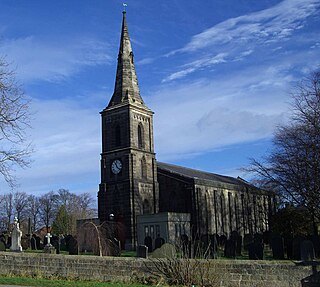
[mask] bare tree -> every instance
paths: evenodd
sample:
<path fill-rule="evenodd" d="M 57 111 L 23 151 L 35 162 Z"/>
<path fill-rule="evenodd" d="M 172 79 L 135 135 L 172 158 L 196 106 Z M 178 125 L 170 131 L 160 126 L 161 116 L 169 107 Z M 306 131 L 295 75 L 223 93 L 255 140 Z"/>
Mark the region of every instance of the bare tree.
<path fill-rule="evenodd" d="M 39 200 L 40 204 L 40 216 L 42 221 L 45 225 L 47 230 L 47 232 L 49 232 L 49 228 L 51 225 L 55 217 L 56 213 L 56 199 L 57 197 L 53 191 L 51 191 L 41 196 Z"/>
<path fill-rule="evenodd" d="M 28 198 L 28 207 L 29 211 L 28 212 L 31 219 L 32 224 L 31 229 L 32 232 L 36 231 L 36 230 L 38 226 L 40 210 L 40 203 L 39 198 L 33 195 L 30 195 Z"/>
<path fill-rule="evenodd" d="M 20 223 L 27 218 L 28 197 L 27 193 L 23 192 L 18 192 L 18 191 L 13 194 L 13 206 L 15 211 L 15 215 Z"/>
<path fill-rule="evenodd" d="M 0 210 L 3 223 L 2 225 L 3 225 L 9 233 L 10 230 L 10 225 L 12 218 L 14 214 L 13 205 L 13 195 L 12 193 L 8 193 L 1 196 L 1 206 Z"/>
<path fill-rule="evenodd" d="M 14 186 L 16 182 L 14 174 L 15 167 L 26 167 L 29 163 L 29 156 L 32 150 L 26 136 L 26 130 L 29 126 L 30 115 L 29 110 L 29 102 L 24 95 L 22 90 L 15 80 L 14 73 L 9 69 L 8 65 L 3 58 L 0 58 L 0 144 L 0 172 L 8 184 L 12 187 Z"/>
<path fill-rule="evenodd" d="M 305 207 L 310 213 L 314 223 L 319 222 L 320 222 L 320 70 L 315 72 L 308 78 L 302 81 L 293 95 L 292 110 L 292 115 L 288 124 L 278 127 L 275 133 L 273 142 L 274 147 L 271 153 L 262 162 L 254 159 L 252 160 L 251 165 L 247 170 L 256 173 L 264 184 L 264 187 L 270 187 L 276 191 L 282 201 Z M 316 225 L 314 224 L 314 232 L 316 232 Z"/>
<path fill-rule="evenodd" d="M 92 197 L 88 193 L 84 193 L 79 195 L 74 194 L 65 189 L 59 189 L 57 193 L 57 205 L 58 211 L 54 220 L 54 231 L 65 234 L 76 234 L 76 224 L 77 220 L 82 219 L 89 218 L 93 216 L 93 210 L 91 207 L 92 201 Z"/>

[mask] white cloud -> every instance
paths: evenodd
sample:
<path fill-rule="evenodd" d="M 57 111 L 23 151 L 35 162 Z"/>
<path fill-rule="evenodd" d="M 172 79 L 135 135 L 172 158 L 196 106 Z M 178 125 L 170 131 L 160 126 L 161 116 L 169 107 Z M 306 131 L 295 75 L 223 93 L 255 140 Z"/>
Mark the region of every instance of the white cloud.
<path fill-rule="evenodd" d="M 301 29 L 303 26 L 303 21 L 309 16 L 319 11 L 319 6 L 320 4 L 318 0 L 286 0 L 270 8 L 257 12 L 235 18 L 229 19 L 203 32 L 192 37 L 192 40 L 183 48 L 176 51 L 183 52 L 193 52 L 199 49 L 207 48 L 209 46 L 214 46 L 234 42 L 242 44 L 250 41 L 260 39 L 262 43 L 267 40 L 273 39 L 275 40 L 290 36 L 294 30 Z"/>
<path fill-rule="evenodd" d="M 287 66 L 282 63 L 277 66 L 267 69 L 263 67 L 250 67 L 243 69 L 241 73 L 224 76 L 214 79 L 197 81 L 176 85 L 172 83 L 156 93 L 149 104 L 155 112 L 155 145 L 159 160 L 176 160 L 227 147 L 227 146 L 269 138 L 273 135 L 274 127 L 286 119 L 289 86 L 292 78 L 286 74 Z"/>
<path fill-rule="evenodd" d="M 302 29 L 306 18 L 319 12 L 320 2 L 317 0 L 285 0 L 270 8 L 253 13 L 226 20 L 192 37 L 191 41 L 183 47 L 167 54 L 167 56 L 173 56 L 179 53 L 188 53 L 197 59 L 183 66 L 179 70 L 174 72 L 165 78 L 164 81 L 172 81 L 186 76 L 204 67 L 209 67 L 227 61 L 239 61 L 257 52 L 262 59 L 263 57 L 263 49 L 269 45 L 278 45 L 285 40 L 288 41 L 296 31 Z M 208 59 L 224 54 L 223 61 L 211 61 Z M 276 46 L 268 49 L 275 51 Z M 205 56 L 202 55 L 205 50 Z"/>
<path fill-rule="evenodd" d="M 47 42 L 42 39 L 38 39 L 30 36 L 30 37 L 14 39 L 8 39 L 3 42 L 0 48 L 1 54 L 7 55 L 8 60 L 17 65 L 17 77 L 23 81 L 41 80 L 52 81 L 67 77 L 77 72 L 84 66 L 90 66 L 109 63 L 110 58 L 107 53 L 108 49 L 108 45 L 100 41 L 92 39 L 73 39 L 72 41 L 64 42 L 62 40 L 56 41 L 51 41 Z"/>
<path fill-rule="evenodd" d="M 32 163 L 30 168 L 23 170 L 17 170 L 17 175 L 23 187 L 24 191 L 31 193 L 42 193 L 61 188 L 66 188 L 78 192 L 89 192 L 96 193 L 99 182 L 99 167 L 101 147 L 100 122 L 99 107 L 88 108 L 84 108 L 84 103 L 79 103 L 79 99 L 66 99 L 64 100 L 33 100 L 31 106 L 34 116 L 30 138 L 32 139 L 35 151 L 32 155 Z M 87 184 L 91 184 L 91 188 L 87 189 Z M 96 189 L 92 189 L 96 184 Z"/>

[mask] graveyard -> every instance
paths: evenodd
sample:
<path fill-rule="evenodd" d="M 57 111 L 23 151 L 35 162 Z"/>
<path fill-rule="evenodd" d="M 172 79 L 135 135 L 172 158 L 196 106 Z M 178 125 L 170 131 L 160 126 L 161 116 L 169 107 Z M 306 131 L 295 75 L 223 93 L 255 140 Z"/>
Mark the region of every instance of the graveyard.
<path fill-rule="evenodd" d="M 319 279 L 318 267 L 319 263 L 319 236 L 301 237 L 285 237 L 267 232 L 263 234 L 247 234 L 243 237 L 236 232 L 232 232 L 229 238 L 225 236 L 213 235 L 203 236 L 191 242 L 183 238 L 178 242 L 165 243 L 161 240 L 158 240 L 157 246 L 147 246 L 151 241 L 146 239 L 146 245 L 139 245 L 136 251 L 129 252 L 119 249 L 117 242 L 110 242 L 108 248 L 109 256 L 101 256 L 85 242 L 87 250 L 83 250 L 84 242 L 78 241 L 76 235 L 58 236 L 48 233 L 42 238 L 34 234 L 30 237 L 22 234 L 16 221 L 10 237 L 0 235 L 0 261 L 2 268 L 0 275 L 5 276 L 23 275 L 29 277 L 34 277 L 76 280 L 88 280 L 124 282 L 140 282 L 144 280 L 147 284 L 161 282 L 165 285 L 179 285 L 188 286 L 185 277 L 181 278 L 176 274 L 186 272 L 196 281 L 200 272 L 207 282 L 199 286 L 215 286 L 212 281 L 226 282 L 232 286 L 251 286 L 259 281 L 260 286 L 269 286 L 269 282 L 274 282 L 275 286 L 316 286 Z M 172 272 L 168 272 L 167 266 L 171 266 Z M 198 266 L 188 270 L 186 266 Z M 239 281 L 242 285 L 232 285 Z M 291 285 L 286 285 L 289 281 Z"/>

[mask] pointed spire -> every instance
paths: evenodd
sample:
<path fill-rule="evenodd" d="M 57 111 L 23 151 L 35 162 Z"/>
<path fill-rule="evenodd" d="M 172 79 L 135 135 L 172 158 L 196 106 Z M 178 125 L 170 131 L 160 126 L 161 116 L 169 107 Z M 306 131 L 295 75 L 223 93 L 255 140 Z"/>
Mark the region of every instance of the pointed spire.
<path fill-rule="evenodd" d="M 141 97 L 137 79 L 136 72 L 134 64 L 134 58 L 131 46 L 126 19 L 126 11 L 123 11 L 123 16 L 121 36 L 118 58 L 117 70 L 116 77 L 115 86 L 113 95 L 109 103 L 108 107 L 122 103 L 133 103 L 145 105 Z"/>

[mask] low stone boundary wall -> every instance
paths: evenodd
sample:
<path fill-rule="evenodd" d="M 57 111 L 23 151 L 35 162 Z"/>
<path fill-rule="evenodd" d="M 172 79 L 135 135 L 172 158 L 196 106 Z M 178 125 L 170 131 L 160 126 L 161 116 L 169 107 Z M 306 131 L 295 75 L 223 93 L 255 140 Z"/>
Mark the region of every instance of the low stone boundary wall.
<path fill-rule="evenodd" d="M 138 277 L 142 278 L 150 276 L 149 269 L 153 264 L 150 259 L 131 258 L 119 257 L 107 257 L 66 255 L 62 255 L 35 253 L 22 253 L 0 252 L 0 274 L 5 275 L 9 274 L 15 275 L 51 277 L 86 280 L 111 281 L 129 281 Z M 211 260 L 209 266 L 207 261 L 204 260 L 202 264 L 206 264 L 212 273 L 218 274 L 220 279 L 216 286 L 227 287 L 231 286 L 250 287 L 301 287 L 301 280 L 312 275 L 311 266 L 299 266 L 292 262 L 284 262 L 236 260 Z"/>

